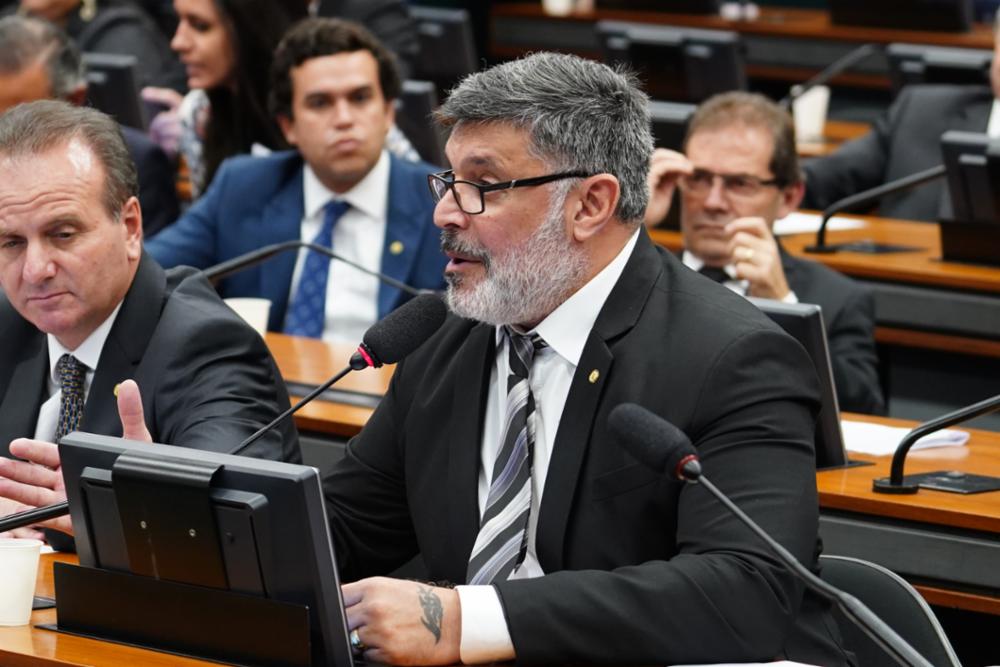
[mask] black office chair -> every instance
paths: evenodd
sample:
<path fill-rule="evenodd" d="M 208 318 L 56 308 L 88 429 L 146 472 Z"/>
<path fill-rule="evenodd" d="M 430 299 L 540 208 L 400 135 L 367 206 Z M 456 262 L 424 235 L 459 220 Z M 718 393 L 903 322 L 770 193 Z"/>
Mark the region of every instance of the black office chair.
<path fill-rule="evenodd" d="M 413 78 L 434 82 L 442 98 L 459 80 L 481 68 L 475 44 L 471 19 L 468 11 L 464 9 L 442 8 L 411 5 L 410 10 L 411 17 L 416 21 L 420 48 L 420 56 L 413 73 Z"/>
<path fill-rule="evenodd" d="M 433 121 L 432 114 L 439 102 L 434 83 L 429 81 L 405 80 L 402 85 L 401 93 L 397 103 L 395 123 L 411 143 L 423 160 L 442 167 L 447 165 L 444 149 L 447 134 Z"/>
<path fill-rule="evenodd" d="M 855 597 L 868 607 L 936 667 L 961 667 L 959 660 L 942 628 L 930 607 L 911 585 L 893 572 L 881 566 L 861 559 L 823 554 L 820 558 L 821 576 L 823 580 Z M 847 648 L 856 654 L 860 667 L 896 667 L 896 662 L 846 617 L 836 610 L 837 620 Z"/>

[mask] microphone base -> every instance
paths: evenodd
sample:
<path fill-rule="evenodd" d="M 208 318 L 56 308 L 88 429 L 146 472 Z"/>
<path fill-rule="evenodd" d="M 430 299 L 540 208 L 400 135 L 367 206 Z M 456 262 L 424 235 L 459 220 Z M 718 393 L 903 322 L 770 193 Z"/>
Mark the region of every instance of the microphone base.
<path fill-rule="evenodd" d="M 924 249 L 919 247 L 891 244 L 880 244 L 870 240 L 859 241 L 837 244 L 826 244 L 822 246 L 815 245 L 810 245 L 803 248 L 807 252 L 817 254 L 831 254 L 843 251 L 867 254 L 886 254 L 902 252 L 912 252 Z"/>
<path fill-rule="evenodd" d="M 985 492 L 1000 491 L 1000 478 L 989 476 L 971 474 L 960 471 L 947 471 L 942 470 L 903 476 L 903 486 L 890 485 L 889 478 L 884 478 L 873 480 L 873 491 L 880 493 L 899 494 L 915 494 L 920 487 L 933 490 L 966 495 Z"/>

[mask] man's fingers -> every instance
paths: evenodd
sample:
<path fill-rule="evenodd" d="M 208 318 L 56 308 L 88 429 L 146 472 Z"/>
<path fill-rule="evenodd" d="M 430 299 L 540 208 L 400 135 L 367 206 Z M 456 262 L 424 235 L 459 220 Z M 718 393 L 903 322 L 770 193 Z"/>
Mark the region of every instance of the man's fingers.
<path fill-rule="evenodd" d="M 10 453 L 19 458 L 43 466 L 54 469 L 60 467 L 60 462 L 57 445 L 51 443 L 33 439 L 19 438 L 12 441 L 9 446 Z"/>
<path fill-rule="evenodd" d="M 61 472 L 42 465 L 38 465 L 33 463 L 2 458 L 0 462 L 0 485 L 6 482 L 45 487 L 49 489 L 54 489 L 62 483 Z M 0 497 L 7 497 L 6 494 L 0 493 Z M 28 502 L 22 500 L 19 502 Z"/>
<path fill-rule="evenodd" d="M 117 403 L 120 418 L 123 430 L 123 437 L 127 439 L 146 442 L 152 442 L 152 438 L 145 424 L 144 414 L 140 392 L 137 384 L 132 380 L 125 380 L 118 386 Z"/>

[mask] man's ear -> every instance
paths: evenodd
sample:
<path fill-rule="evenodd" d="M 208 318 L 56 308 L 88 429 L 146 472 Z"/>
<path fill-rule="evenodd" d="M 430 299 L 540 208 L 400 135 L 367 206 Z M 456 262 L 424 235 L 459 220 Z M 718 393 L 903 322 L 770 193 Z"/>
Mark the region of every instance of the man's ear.
<path fill-rule="evenodd" d="M 123 206 L 120 215 L 121 220 L 120 224 L 124 225 L 124 232 L 127 250 L 129 259 L 138 260 L 141 255 L 143 233 L 141 208 L 138 199 L 134 196 L 129 198 Z"/>
<path fill-rule="evenodd" d="M 804 181 L 799 183 L 785 187 L 781 192 L 781 197 L 778 208 L 776 219 L 780 219 L 785 217 L 798 209 L 804 196 L 805 188 Z"/>
<path fill-rule="evenodd" d="M 76 106 L 83 106 L 86 104 L 87 96 L 87 87 L 85 83 L 77 86 L 65 96 L 66 101 Z"/>
<path fill-rule="evenodd" d="M 600 232 L 614 216 L 620 194 L 620 187 L 617 178 L 610 174 L 600 174 L 586 178 L 578 187 L 576 195 L 573 199 L 570 224 L 573 237 L 577 242 L 585 242 Z"/>
<path fill-rule="evenodd" d="M 291 117 L 280 112 L 276 117 L 277 122 L 285 138 L 289 145 L 296 146 L 297 144 L 294 121 Z"/>

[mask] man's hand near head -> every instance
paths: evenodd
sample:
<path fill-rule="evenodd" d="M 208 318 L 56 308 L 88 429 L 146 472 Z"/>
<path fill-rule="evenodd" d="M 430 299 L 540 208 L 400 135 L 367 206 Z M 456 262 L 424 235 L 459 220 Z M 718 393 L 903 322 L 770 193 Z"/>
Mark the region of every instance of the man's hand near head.
<path fill-rule="evenodd" d="M 766 221 L 759 217 L 736 218 L 725 226 L 725 234 L 729 238 L 728 249 L 731 264 L 735 266 L 737 277 L 749 281 L 748 296 L 781 300 L 785 299 L 791 293 L 783 271 L 780 254 L 777 243 Z"/>
<path fill-rule="evenodd" d="M 0 457 L 0 517 L 29 509 L 58 503 L 66 500 L 66 496 L 58 450 L 56 444 L 20 437 L 10 443 L 10 452 L 22 461 Z M 136 382 L 127 379 L 119 385 L 117 400 L 118 409 L 123 428 L 123 438 L 152 443 L 152 438 L 145 424 L 140 392 Z M 73 534 L 70 518 L 66 515 L 43 522 L 40 526 L 59 530 L 68 534 Z M 39 531 L 34 528 L 12 531 L 16 537 L 40 537 Z"/>

